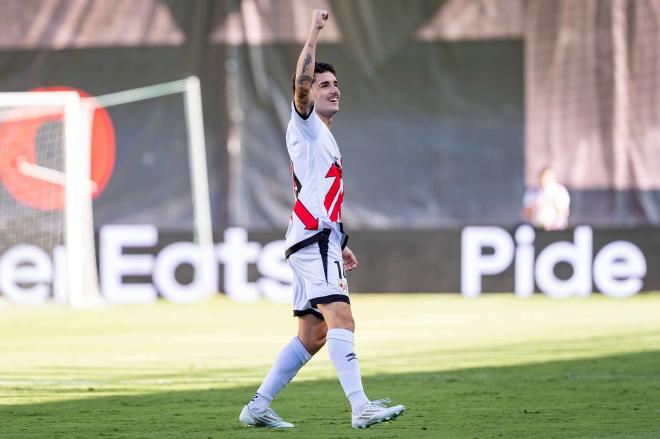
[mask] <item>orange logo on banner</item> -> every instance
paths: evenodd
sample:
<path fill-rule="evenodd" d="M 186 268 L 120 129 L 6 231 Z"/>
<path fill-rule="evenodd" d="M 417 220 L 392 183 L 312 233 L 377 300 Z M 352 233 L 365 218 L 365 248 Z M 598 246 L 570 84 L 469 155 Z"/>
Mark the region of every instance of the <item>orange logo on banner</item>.
<path fill-rule="evenodd" d="M 17 200 L 33 208 L 44 210 L 61 210 L 64 206 L 64 186 L 29 176 L 19 171 L 19 164 L 22 160 L 28 163 L 37 165 L 37 142 L 40 130 L 46 123 L 62 123 L 62 114 L 38 116 L 0 122 L 0 178 L 6 190 Z M 104 189 L 110 179 L 115 164 L 115 135 L 113 125 L 109 114 L 105 108 L 99 107 L 94 111 L 91 135 L 91 180 L 96 184 L 91 196 L 97 197 Z M 58 86 L 36 88 L 30 91 L 75 91 L 82 97 L 91 97 L 88 93 L 74 88 Z M 63 143 L 57 147 L 63 148 Z"/>

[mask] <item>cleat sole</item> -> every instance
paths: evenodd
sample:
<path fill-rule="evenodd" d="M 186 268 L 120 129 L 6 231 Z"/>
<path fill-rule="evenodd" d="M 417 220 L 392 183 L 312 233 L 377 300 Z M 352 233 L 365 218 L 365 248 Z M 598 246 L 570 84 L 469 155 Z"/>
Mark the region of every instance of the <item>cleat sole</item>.
<path fill-rule="evenodd" d="M 358 427 L 356 428 L 362 429 L 366 429 L 373 425 L 379 424 L 384 422 L 388 422 L 395 419 L 403 414 L 404 410 L 398 411 L 400 412 L 395 413 L 391 416 L 377 421 L 371 424 L 366 425 Z"/>

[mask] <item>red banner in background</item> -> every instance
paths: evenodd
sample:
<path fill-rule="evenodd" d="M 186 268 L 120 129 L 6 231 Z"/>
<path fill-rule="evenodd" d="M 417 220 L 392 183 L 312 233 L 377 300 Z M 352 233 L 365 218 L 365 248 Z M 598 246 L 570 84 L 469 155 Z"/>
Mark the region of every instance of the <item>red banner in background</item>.
<path fill-rule="evenodd" d="M 18 201 L 33 208 L 50 211 L 63 209 L 64 205 L 64 189 L 63 185 L 27 175 L 20 171 L 20 162 L 26 162 L 33 165 L 40 165 L 38 158 L 41 146 L 40 132 L 49 123 L 63 124 L 63 112 L 21 116 L 22 108 L 18 108 L 12 112 L 16 117 L 7 117 L 11 119 L 0 124 L 0 179 L 9 193 Z M 91 133 L 91 179 L 95 184 L 92 195 L 96 197 L 102 192 L 110 180 L 115 161 L 115 134 L 111 118 L 106 109 L 99 106 L 94 112 Z M 86 92 L 75 88 L 61 86 L 38 87 L 30 91 L 39 92 L 75 91 L 82 97 L 87 98 L 91 96 Z M 64 148 L 64 135 L 60 132 L 55 145 L 49 145 L 63 157 L 65 153 Z M 64 169 L 53 169 L 58 172 Z"/>

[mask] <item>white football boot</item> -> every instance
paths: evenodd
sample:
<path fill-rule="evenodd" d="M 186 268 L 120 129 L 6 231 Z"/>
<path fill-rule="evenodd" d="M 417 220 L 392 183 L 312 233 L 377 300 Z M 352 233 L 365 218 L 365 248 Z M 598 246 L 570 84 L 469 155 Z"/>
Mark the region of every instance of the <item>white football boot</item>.
<path fill-rule="evenodd" d="M 256 412 L 250 409 L 248 405 L 245 405 L 240 414 L 239 419 L 241 423 L 247 426 L 279 428 L 294 428 L 293 424 L 283 421 L 281 417 L 274 412 L 270 407 L 261 412 Z"/>
<path fill-rule="evenodd" d="M 391 402 L 388 398 L 379 400 L 371 401 L 363 410 L 359 415 L 352 415 L 352 428 L 367 428 L 371 425 L 392 420 L 403 413 L 406 407 L 402 405 L 398 405 L 391 407 L 386 406 Z"/>

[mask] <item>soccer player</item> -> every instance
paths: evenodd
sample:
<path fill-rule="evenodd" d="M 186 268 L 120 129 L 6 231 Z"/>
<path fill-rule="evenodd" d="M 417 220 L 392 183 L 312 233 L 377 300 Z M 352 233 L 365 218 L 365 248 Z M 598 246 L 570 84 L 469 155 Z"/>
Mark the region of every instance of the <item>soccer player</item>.
<path fill-rule="evenodd" d="M 287 148 L 290 156 L 294 190 L 296 200 L 286 235 L 286 256 L 294 274 L 293 314 L 298 318 L 298 334 L 280 352 L 271 369 L 251 401 L 243 407 L 239 419 L 244 425 L 283 428 L 291 428 L 293 424 L 283 421 L 270 407 L 272 400 L 292 379 L 304 364 L 327 343 L 330 358 L 336 369 L 337 375 L 351 406 L 353 428 L 366 428 L 373 424 L 393 419 L 406 410 L 403 405 L 389 406 L 389 399 L 370 401 L 364 393 L 358 359 L 354 349 L 354 321 L 352 315 L 345 272 L 356 268 L 358 264 L 356 257 L 346 245 L 347 239 L 341 223 L 341 207 L 343 199 L 342 160 L 337 144 L 330 130 L 333 116 L 339 111 L 340 91 L 332 64 L 314 62 L 317 39 L 329 16 L 326 10 L 314 10 L 310 32 L 297 63 L 293 86 L 294 97 L 286 137 Z"/>

